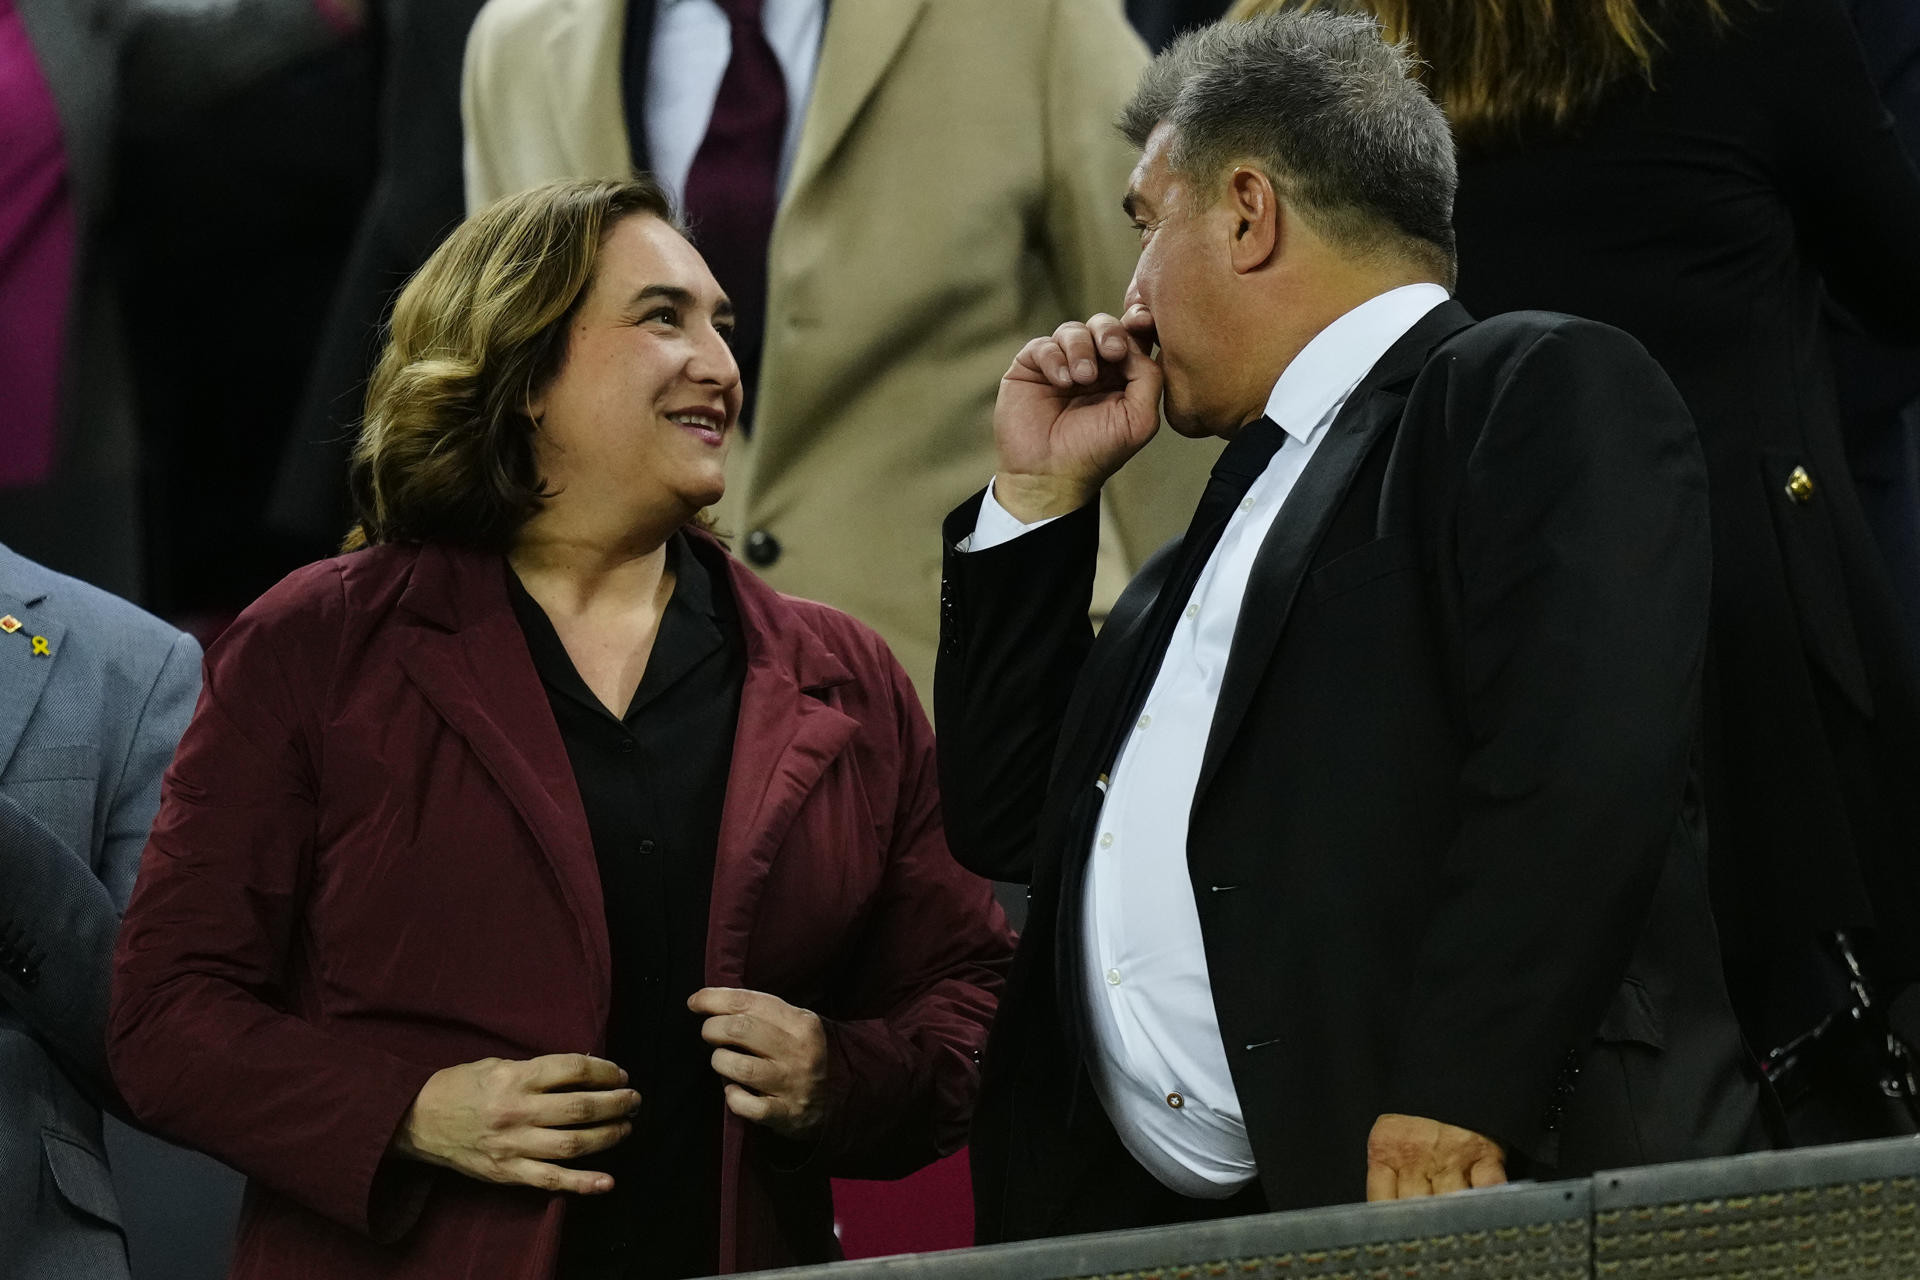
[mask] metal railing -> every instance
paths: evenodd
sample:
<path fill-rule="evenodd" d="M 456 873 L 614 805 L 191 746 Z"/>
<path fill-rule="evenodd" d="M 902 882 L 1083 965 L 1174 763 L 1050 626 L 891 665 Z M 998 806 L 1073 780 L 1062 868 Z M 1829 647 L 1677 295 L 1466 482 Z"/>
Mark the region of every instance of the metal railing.
<path fill-rule="evenodd" d="M 1920 1138 L 1904 1138 L 1612 1171 L 1568 1182 L 1524 1183 L 1426 1200 L 1278 1213 L 1215 1222 L 797 1268 L 767 1274 L 792 1280 L 1152 1280 L 1294 1280 L 1299 1277 L 1357 1280 L 1583 1280 L 1590 1277 L 1731 1278 L 1762 1280 L 1844 1277 L 1848 1280 L 1920 1280 Z"/>

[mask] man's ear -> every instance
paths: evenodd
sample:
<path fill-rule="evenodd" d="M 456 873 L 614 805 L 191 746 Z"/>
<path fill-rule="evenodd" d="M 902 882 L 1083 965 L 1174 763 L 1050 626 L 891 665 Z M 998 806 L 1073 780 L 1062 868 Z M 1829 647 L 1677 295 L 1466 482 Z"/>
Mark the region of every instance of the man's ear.
<path fill-rule="evenodd" d="M 1268 175 L 1247 166 L 1237 166 L 1229 176 L 1225 205 L 1230 217 L 1230 253 L 1233 269 L 1241 275 L 1268 266 L 1280 249 L 1281 215 L 1277 193 Z"/>

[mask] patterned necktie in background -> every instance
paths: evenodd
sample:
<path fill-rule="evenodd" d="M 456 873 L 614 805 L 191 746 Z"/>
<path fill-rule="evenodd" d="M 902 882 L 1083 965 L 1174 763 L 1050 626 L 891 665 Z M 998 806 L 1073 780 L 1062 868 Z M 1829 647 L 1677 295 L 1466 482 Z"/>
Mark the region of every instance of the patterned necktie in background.
<path fill-rule="evenodd" d="M 762 27 L 763 0 L 715 0 L 729 19 L 732 49 L 708 129 L 688 174 L 684 204 L 696 242 L 737 311 L 735 349 L 745 392 L 741 426 L 749 428 L 766 322 L 768 246 L 778 204 L 778 178 L 788 112 L 788 96 L 783 72 Z"/>

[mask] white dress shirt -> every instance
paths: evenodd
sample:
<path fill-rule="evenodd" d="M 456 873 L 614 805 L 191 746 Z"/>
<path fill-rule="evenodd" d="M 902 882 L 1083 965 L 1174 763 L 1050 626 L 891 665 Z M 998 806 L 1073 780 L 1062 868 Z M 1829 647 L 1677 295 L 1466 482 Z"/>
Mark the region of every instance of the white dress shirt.
<path fill-rule="evenodd" d="M 1354 308 L 1317 335 L 1284 371 L 1267 401 L 1266 414 L 1287 433 L 1283 443 L 1231 517 L 1172 633 L 1165 657 L 1110 776 L 1087 869 L 1080 973 L 1091 1034 L 1088 1070 L 1120 1138 L 1136 1159 L 1168 1188 L 1193 1198 L 1224 1199 L 1256 1177 L 1257 1169 L 1220 1033 L 1188 862 L 1189 815 L 1235 629 L 1257 553 L 1306 465 L 1355 386 L 1394 343 L 1448 294 L 1435 284 L 1397 287 Z M 984 550 L 1031 528 L 1000 507 L 990 489 L 967 549 Z"/>
<path fill-rule="evenodd" d="M 653 174 L 679 204 L 683 202 L 688 174 L 708 128 L 731 53 L 731 30 L 724 12 L 714 0 L 659 0 L 649 55 L 645 103 L 648 152 Z M 813 83 L 825 17 L 825 0 L 764 0 L 762 25 L 786 80 L 788 108 L 777 189 L 783 192 L 800 137 Z"/>

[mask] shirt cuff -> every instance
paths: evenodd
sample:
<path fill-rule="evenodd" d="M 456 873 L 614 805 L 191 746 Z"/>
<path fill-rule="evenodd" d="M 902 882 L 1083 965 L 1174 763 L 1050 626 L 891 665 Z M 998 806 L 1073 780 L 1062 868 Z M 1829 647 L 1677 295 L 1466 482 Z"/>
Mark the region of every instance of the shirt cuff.
<path fill-rule="evenodd" d="M 1031 523 L 1024 523 L 1003 508 L 995 499 L 994 482 L 990 480 L 981 502 L 973 532 L 956 545 L 956 549 L 962 553 L 984 551 L 1013 540 L 1026 533 L 1039 528 L 1060 517 L 1046 517 Z"/>

